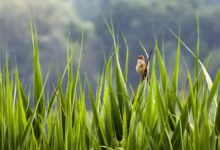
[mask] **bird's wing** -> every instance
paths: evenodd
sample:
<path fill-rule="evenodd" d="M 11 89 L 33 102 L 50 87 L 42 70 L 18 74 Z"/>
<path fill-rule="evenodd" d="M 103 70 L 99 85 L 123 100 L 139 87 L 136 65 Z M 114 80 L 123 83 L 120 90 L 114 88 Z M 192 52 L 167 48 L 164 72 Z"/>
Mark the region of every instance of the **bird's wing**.
<path fill-rule="evenodd" d="M 146 78 L 148 70 L 147 69 L 147 64 L 144 65 L 146 65 L 145 68 L 142 78 L 142 81 Z"/>

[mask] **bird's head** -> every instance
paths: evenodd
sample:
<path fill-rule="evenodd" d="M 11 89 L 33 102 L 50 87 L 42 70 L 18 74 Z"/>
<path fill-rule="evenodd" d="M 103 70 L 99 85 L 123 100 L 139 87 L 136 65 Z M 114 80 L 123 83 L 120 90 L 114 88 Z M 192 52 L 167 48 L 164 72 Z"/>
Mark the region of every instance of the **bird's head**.
<path fill-rule="evenodd" d="M 145 60 L 144 56 L 142 55 L 138 55 L 137 60 Z"/>

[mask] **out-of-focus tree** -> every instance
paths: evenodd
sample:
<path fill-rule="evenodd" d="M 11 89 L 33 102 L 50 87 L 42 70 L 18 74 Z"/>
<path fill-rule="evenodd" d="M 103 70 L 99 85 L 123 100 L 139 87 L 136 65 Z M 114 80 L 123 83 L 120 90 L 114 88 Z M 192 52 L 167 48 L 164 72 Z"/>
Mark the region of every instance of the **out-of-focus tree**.
<path fill-rule="evenodd" d="M 66 45 L 67 33 L 70 32 L 71 36 L 74 37 L 81 35 L 82 31 L 86 32 L 92 30 L 91 26 L 89 23 L 82 21 L 79 17 L 74 11 L 70 2 L 69 1 L 53 0 L 49 0 L 45 1 L 41 0 L 1 0 L 0 5 L 0 50 L 1 58 L 4 59 L 4 53 L 7 48 L 8 50 L 9 61 L 16 62 L 21 69 L 21 70 L 25 70 L 25 73 L 20 73 L 27 78 L 30 76 L 32 71 L 32 47 L 30 27 L 30 20 L 36 28 L 38 35 L 40 52 L 41 56 L 41 61 L 44 70 L 47 70 L 49 66 L 60 66 L 64 65 L 65 60 L 66 56 Z"/>

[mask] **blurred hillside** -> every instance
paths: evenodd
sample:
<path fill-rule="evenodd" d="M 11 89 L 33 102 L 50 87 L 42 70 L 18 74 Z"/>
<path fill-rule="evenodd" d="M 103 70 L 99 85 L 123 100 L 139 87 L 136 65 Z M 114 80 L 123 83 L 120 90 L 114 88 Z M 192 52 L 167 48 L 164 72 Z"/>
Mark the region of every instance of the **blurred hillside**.
<path fill-rule="evenodd" d="M 196 45 L 196 12 L 198 12 L 200 20 L 200 58 L 204 61 L 207 56 L 211 53 L 211 57 L 208 69 L 213 76 L 220 65 L 220 2 L 217 0 L 150 0 L 147 1 L 143 0 L 110 0 L 106 1 L 100 0 L 49 0 L 45 1 L 41 0 L 1 0 L 0 5 L 0 62 L 3 63 L 5 59 L 5 53 L 7 49 L 9 60 L 12 64 L 17 64 L 22 71 L 20 73 L 25 82 L 32 77 L 32 46 L 29 25 L 31 18 L 37 28 L 42 66 L 45 74 L 50 66 L 52 69 L 52 80 L 54 80 L 57 70 L 63 70 L 66 59 L 66 41 L 68 34 L 76 44 L 80 42 L 81 33 L 85 32 L 84 51 L 84 60 L 82 64 L 82 68 L 90 78 L 94 79 L 98 71 L 101 71 L 103 59 L 103 49 L 107 55 L 112 50 L 112 44 L 111 37 L 104 22 L 105 17 L 108 21 L 111 15 L 118 39 L 121 44 L 122 51 L 121 52 L 123 61 L 124 47 L 123 40 L 121 35 L 124 34 L 127 39 L 130 50 L 130 71 L 129 78 L 131 83 L 137 83 L 138 78 L 133 68 L 136 62 L 136 55 L 142 53 L 139 41 L 143 42 L 148 51 L 152 50 L 154 45 L 154 35 L 158 38 L 160 46 L 167 60 L 167 65 L 171 67 L 175 56 L 176 44 L 175 38 L 167 31 L 167 26 L 177 33 L 180 27 L 181 33 L 181 38 L 190 48 L 195 49 Z M 182 52 L 184 56 L 181 63 L 186 62 L 190 64 L 194 64 L 192 57 L 183 48 Z M 186 73 L 182 67 L 182 74 Z"/>

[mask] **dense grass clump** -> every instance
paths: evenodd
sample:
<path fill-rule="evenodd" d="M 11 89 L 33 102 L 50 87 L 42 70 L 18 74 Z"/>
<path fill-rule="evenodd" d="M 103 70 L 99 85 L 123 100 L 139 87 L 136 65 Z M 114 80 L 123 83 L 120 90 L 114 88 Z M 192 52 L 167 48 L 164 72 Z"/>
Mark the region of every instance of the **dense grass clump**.
<path fill-rule="evenodd" d="M 33 80 L 33 91 L 32 88 L 27 96 L 19 76 L 19 69 L 9 72 L 7 60 L 4 67 L 0 71 L 0 149 L 68 149 L 72 149 L 76 150 L 81 149 L 123 149 L 127 150 L 142 149 L 220 149 L 219 136 L 220 138 L 220 98 L 219 93 L 220 69 L 216 75 L 214 81 L 212 81 L 204 65 L 199 59 L 199 39 L 195 55 L 177 35 L 177 39 L 176 62 L 173 67 L 173 75 L 168 75 L 166 66 L 162 57 L 156 39 L 155 42 L 155 54 L 152 59 L 151 70 L 149 77 L 150 85 L 145 81 L 139 84 L 136 90 L 131 88 L 131 92 L 129 92 L 127 77 L 128 71 L 129 50 L 127 49 L 126 60 L 124 70 L 121 69 L 119 58 L 119 45 L 115 39 L 114 31 L 112 26 L 108 26 L 113 38 L 114 53 L 110 57 L 105 59 L 105 66 L 98 82 L 98 86 L 95 93 L 94 93 L 87 80 L 83 86 L 82 84 L 80 72 L 80 64 L 82 53 L 82 43 L 80 52 L 78 65 L 74 71 L 72 61 L 74 54 L 70 43 L 66 67 L 62 76 L 59 76 L 52 95 L 49 99 L 45 97 L 46 92 L 45 85 L 47 82 L 48 75 L 43 79 L 39 60 L 38 47 L 38 42 L 36 33 L 32 33 L 33 49 L 33 65 L 34 69 Z M 191 74 L 188 70 L 187 84 L 185 88 L 179 89 L 179 64 L 181 53 L 180 47 L 181 43 L 195 58 L 195 73 Z M 85 98 L 89 94 L 92 110 L 92 112 L 86 109 Z M 33 96 L 34 103 L 34 107 L 30 107 L 30 100 Z M 64 76 L 67 76 L 67 84 L 63 85 Z M 156 76 L 156 63 L 160 68 Z"/>

